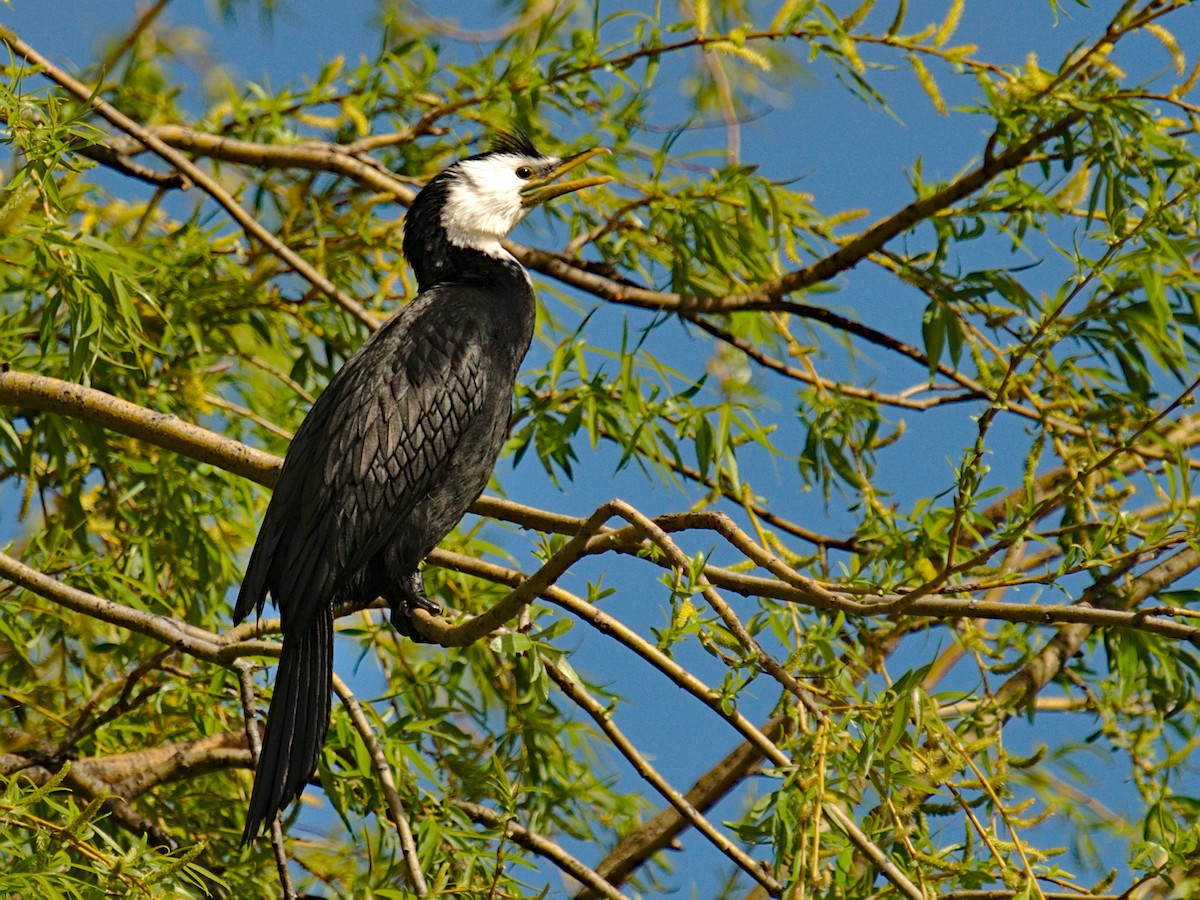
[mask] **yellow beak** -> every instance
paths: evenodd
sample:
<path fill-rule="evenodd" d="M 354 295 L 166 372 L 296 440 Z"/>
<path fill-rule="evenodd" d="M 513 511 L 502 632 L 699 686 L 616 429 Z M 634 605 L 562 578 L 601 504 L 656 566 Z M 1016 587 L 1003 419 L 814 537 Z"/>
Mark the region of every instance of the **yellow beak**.
<path fill-rule="evenodd" d="M 564 173 L 594 157 L 609 152 L 606 148 L 593 148 L 563 159 L 552 171 L 531 179 L 521 190 L 521 203 L 529 209 L 559 196 L 585 188 L 611 182 L 613 178 L 609 176 L 596 176 L 562 182 L 556 182 Z"/>

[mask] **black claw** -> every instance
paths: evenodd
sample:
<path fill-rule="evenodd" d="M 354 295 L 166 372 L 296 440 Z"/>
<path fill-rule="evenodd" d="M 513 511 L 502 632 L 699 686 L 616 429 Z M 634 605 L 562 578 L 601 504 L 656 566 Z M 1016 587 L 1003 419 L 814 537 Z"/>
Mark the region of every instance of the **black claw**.
<path fill-rule="evenodd" d="M 442 607 L 437 603 L 429 599 L 425 591 L 422 577 L 419 571 L 414 571 L 406 582 L 400 584 L 398 594 L 390 598 L 390 620 L 393 626 L 400 634 L 417 642 L 430 642 L 413 627 L 412 615 L 419 608 L 435 616 L 442 614 Z"/>

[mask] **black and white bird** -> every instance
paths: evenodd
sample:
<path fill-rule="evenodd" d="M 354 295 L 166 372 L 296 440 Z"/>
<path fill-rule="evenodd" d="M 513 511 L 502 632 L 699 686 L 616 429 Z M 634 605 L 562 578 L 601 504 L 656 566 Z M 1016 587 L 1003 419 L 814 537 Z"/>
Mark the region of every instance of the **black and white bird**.
<path fill-rule="evenodd" d="M 461 518 L 486 485 L 507 434 L 517 370 L 530 345 L 535 321 L 535 298 L 529 275 L 500 242 L 531 209 L 557 196 L 612 180 L 601 176 L 558 182 L 561 175 L 603 151 L 591 150 L 566 158 L 547 157 L 523 134 L 502 135 L 487 152 L 458 161 L 433 178 L 414 200 L 407 215 L 403 247 L 418 281 L 419 295 L 371 336 L 335 376 L 310 411 L 292 441 L 248 565 L 234 611 L 235 623 L 263 608 L 268 593 L 280 610 L 283 644 L 243 835 L 246 844 L 304 789 L 315 770 L 330 719 L 334 606 L 386 599 L 392 624 L 404 635 L 420 639 L 409 620 L 415 610 L 441 611 L 426 595 L 418 565 Z"/>

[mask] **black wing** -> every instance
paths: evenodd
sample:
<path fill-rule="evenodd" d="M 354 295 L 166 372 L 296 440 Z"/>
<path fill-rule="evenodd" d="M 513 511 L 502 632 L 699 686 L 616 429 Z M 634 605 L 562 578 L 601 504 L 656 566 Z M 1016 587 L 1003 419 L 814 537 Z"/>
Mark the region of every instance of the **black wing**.
<path fill-rule="evenodd" d="M 249 563 L 233 615 L 240 622 L 255 607 L 261 613 L 267 592 L 279 607 L 286 632 L 302 629 L 314 612 L 340 601 L 349 582 L 397 531 L 439 475 L 483 403 L 488 384 L 484 327 L 477 313 L 455 291 L 426 291 L 373 335 L 335 377 L 313 407 L 292 442 Z"/>

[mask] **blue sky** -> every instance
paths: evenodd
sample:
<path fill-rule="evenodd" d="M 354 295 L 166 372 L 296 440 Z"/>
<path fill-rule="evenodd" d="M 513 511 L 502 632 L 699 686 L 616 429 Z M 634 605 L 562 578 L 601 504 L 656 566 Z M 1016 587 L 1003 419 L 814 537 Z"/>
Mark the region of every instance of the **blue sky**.
<path fill-rule="evenodd" d="M 873 83 L 887 95 L 900 119 L 849 98 L 829 69 L 818 63 L 761 118 L 743 127 L 743 160 L 758 164 L 768 178 L 799 179 L 823 211 L 863 207 L 871 212 L 864 223 L 894 211 L 912 199 L 906 172 L 920 159 L 926 179 L 949 178 L 979 157 L 989 125 L 982 117 L 939 115 L 905 66 L 872 75 Z M 207 53 L 222 61 L 234 82 L 256 81 L 276 87 L 314 73 L 333 56 L 373 56 L 379 40 L 373 30 L 374 2 L 292 0 L 263 28 L 252 5 L 245 5 L 236 24 L 222 23 L 202 0 L 175 0 L 164 13 L 167 22 L 196 26 Z M 651 749 L 662 772 L 684 786 L 735 743 L 733 734 L 721 732 L 709 743 L 711 720 L 681 702 L 676 691 L 649 672 L 629 683 L 629 667 L 642 664 L 576 629 L 575 665 L 638 696 L 619 723 L 636 743 Z M 1057 16 L 1045 0 L 1014 0 L 1005 3 L 968 2 L 955 42 L 979 44 L 979 57 L 1003 65 L 1020 65 L 1033 50 L 1050 66 L 1085 35 L 1096 35 L 1110 4 L 1097 2 L 1091 10 L 1066 2 Z M 57 63 L 74 69 L 93 58 L 99 36 L 121 28 L 132 19 L 135 3 L 86 0 L 14 0 L 0 19 Z M 905 418 L 913 439 L 879 459 L 884 482 L 902 505 L 927 494 L 929 483 L 948 484 L 951 461 L 975 436 L 972 422 L 952 410 Z M 586 477 L 556 490 L 532 464 L 514 473 L 505 462 L 500 469 L 508 495 L 534 505 L 583 514 L 617 494 L 651 514 L 683 508 L 684 498 L 628 472 L 611 479 Z M 865 269 L 839 280 L 840 291 L 822 299 L 882 330 L 919 345 L 924 297 L 875 271 Z M 814 495 L 801 496 L 796 476 L 763 457 L 748 474 L 760 490 L 774 485 L 782 497 L 791 492 L 798 506 L 788 514 L 824 531 L 840 526 Z M 642 628 L 662 624 L 662 613 L 633 582 L 612 601 L 608 611 Z M 1047 289 L 1054 287 L 1055 260 L 1013 257 L 1006 248 L 981 242 L 964 269 L 1001 257 L 1008 264 L 1038 263 L 1044 269 Z M 658 126 L 676 124 L 685 114 L 683 99 L 663 76 L 650 117 Z M 472 2 L 437 3 L 436 16 L 475 28 L 486 28 L 494 16 Z M 919 368 L 884 359 L 875 374 L 882 387 L 903 387 L 923 381 Z M 971 105 L 979 92 L 972 78 L 937 72 L 949 105 Z M 1149 73 L 1168 67 L 1167 53 L 1150 39 L 1140 39 L 1126 65 L 1136 64 Z M 1200 16 L 1191 10 L 1170 20 L 1184 49 L 1200 47 Z M 613 330 L 623 319 L 640 328 L 649 319 L 624 310 L 604 309 L 589 327 Z M 913 22 L 941 20 L 948 2 L 912 1 L 908 18 Z M 706 347 L 677 342 L 672 362 L 694 373 Z M 533 243 L 552 243 L 556 237 L 537 219 L 515 236 Z M 1023 453 L 997 454 L 993 464 L 1005 479 L 1023 465 Z M 704 861 L 710 872 L 681 873 L 703 885 L 725 865 L 715 854 Z M 0 540 L 6 539 L 5 516 L 16 507 L 13 494 L 0 492 Z M 679 143 L 681 152 L 713 144 L 713 133 L 699 133 Z M 1021 423 L 1005 423 L 1014 452 L 1026 442 Z M 596 471 L 609 473 L 616 456 L 602 449 L 593 463 Z M 1037 743 L 1038 732 L 1015 729 L 1011 741 Z M 1121 774 L 1109 797 L 1115 806 L 1122 802 Z M 780 440 L 797 442 L 801 435 L 784 427 Z M 838 12 L 847 12 L 858 3 L 830 3 Z M 764 685 L 761 703 L 768 707 L 774 693 Z M 1054 728 L 1054 717 L 1041 717 L 1039 729 Z M 454 51 L 470 58 L 472 46 L 462 43 Z M 785 409 L 791 401 L 783 388 L 778 401 Z M 699 654 L 691 661 L 704 668 L 709 661 Z M 687 59 L 672 62 L 682 76 Z M 192 83 L 193 100 L 200 102 L 199 89 Z M 891 4 L 875 13 L 890 17 Z"/>

